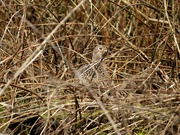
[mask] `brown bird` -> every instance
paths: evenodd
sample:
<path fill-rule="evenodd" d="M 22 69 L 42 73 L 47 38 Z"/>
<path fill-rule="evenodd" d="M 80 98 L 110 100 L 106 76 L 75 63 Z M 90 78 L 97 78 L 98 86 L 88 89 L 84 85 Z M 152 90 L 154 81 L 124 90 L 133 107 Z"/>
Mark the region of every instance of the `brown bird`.
<path fill-rule="evenodd" d="M 106 52 L 107 52 L 107 48 L 106 47 L 102 45 L 98 45 L 98 47 L 97 45 L 93 51 L 92 59 L 92 63 L 91 63 L 87 65 L 85 65 L 78 69 L 76 76 L 78 78 L 79 78 L 81 83 L 85 85 L 87 85 L 92 83 L 99 84 L 97 85 L 101 84 L 102 87 L 106 87 L 108 84 L 108 74 L 106 69 L 106 65 L 104 61 L 103 62 L 103 57 Z"/>

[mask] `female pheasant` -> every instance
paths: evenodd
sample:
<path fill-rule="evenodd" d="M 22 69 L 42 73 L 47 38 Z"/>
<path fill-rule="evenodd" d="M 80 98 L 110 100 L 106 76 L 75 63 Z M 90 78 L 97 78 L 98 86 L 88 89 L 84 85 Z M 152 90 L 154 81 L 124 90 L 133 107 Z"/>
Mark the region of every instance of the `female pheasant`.
<path fill-rule="evenodd" d="M 103 87 L 106 87 L 108 84 L 108 74 L 106 69 L 106 65 L 104 61 L 103 62 L 103 57 L 106 52 L 107 52 L 107 48 L 106 47 L 102 45 L 98 45 L 98 47 L 97 45 L 93 51 L 92 59 L 92 63 L 87 65 L 85 65 L 79 69 L 78 70 L 78 74 L 75 76 L 78 77 L 80 79 L 81 83 L 85 84 L 86 85 L 93 83 L 100 85 Z"/>

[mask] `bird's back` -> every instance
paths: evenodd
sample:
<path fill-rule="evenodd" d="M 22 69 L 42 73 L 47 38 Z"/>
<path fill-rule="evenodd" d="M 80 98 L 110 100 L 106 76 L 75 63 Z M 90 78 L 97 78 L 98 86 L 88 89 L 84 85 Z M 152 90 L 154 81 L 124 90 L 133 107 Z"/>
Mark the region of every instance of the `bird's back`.
<path fill-rule="evenodd" d="M 88 65 L 85 65 L 78 70 L 79 71 L 79 75 L 76 77 L 83 79 L 85 82 L 90 83 L 94 83 L 99 84 L 103 82 L 103 85 L 106 80 L 107 82 L 108 76 L 108 75 L 105 64 L 103 63 L 105 62 L 99 62 L 97 63 L 92 63 Z"/>

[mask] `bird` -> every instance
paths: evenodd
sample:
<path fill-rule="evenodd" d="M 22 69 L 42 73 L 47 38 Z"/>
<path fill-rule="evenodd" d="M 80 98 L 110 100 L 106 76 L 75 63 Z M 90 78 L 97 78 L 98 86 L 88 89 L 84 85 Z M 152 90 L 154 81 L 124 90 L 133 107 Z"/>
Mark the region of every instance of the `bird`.
<path fill-rule="evenodd" d="M 92 60 L 90 64 L 83 65 L 83 66 L 78 69 L 76 73 L 76 77 L 79 78 L 80 82 L 85 85 L 94 84 L 101 85 L 101 87 L 106 87 L 108 84 L 108 73 L 106 69 L 106 66 L 105 61 L 103 61 L 104 56 L 108 50 L 107 47 L 106 47 L 102 45 L 97 45 L 94 49 L 92 55 Z"/>

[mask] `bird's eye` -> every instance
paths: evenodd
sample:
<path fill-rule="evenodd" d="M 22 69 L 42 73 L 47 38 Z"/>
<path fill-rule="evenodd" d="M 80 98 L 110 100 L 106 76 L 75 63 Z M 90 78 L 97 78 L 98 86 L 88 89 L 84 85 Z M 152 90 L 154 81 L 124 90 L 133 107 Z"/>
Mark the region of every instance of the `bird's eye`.
<path fill-rule="evenodd" d="M 102 50 L 102 47 L 99 47 L 99 50 Z"/>

